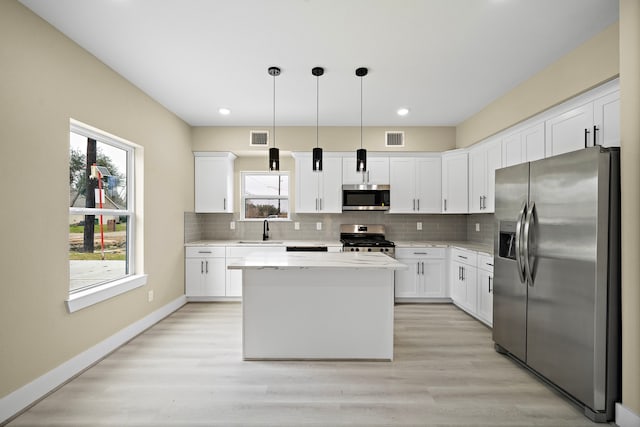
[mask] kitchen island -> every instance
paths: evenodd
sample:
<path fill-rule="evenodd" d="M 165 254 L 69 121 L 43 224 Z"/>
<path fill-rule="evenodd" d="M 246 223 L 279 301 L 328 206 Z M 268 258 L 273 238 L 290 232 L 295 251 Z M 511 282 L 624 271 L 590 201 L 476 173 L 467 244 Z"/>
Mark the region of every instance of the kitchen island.
<path fill-rule="evenodd" d="M 236 263 L 229 265 L 228 269 L 239 269 L 243 271 L 242 289 L 243 339 L 243 356 L 244 360 L 261 359 L 323 359 L 346 360 L 350 359 L 393 360 L 394 274 L 394 270 L 407 268 L 404 264 L 380 253 L 336 253 L 292 252 L 277 254 L 256 252 Z"/>

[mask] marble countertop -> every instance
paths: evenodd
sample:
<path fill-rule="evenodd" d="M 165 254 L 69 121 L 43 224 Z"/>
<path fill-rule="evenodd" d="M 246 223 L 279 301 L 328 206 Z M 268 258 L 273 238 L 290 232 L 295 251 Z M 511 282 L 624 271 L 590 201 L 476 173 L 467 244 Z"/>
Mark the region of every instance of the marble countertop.
<path fill-rule="evenodd" d="M 395 241 L 396 248 L 401 248 L 406 247 L 410 248 L 419 247 L 453 247 L 481 252 L 491 255 L 493 255 L 493 244 L 485 244 L 477 242 L 467 241 Z"/>
<path fill-rule="evenodd" d="M 318 269 L 349 269 L 353 268 L 358 269 L 407 269 L 406 265 L 401 263 L 394 259 L 381 253 L 357 253 L 351 252 L 329 253 L 324 252 L 320 253 L 316 252 L 288 252 L 277 254 L 255 252 L 241 260 L 229 265 L 227 269 L 301 269 L 305 268 Z"/>
<path fill-rule="evenodd" d="M 234 240 L 203 240 L 185 243 L 185 246 L 237 246 L 241 247 L 246 246 L 323 246 L 342 247 L 342 243 L 338 240 L 327 241 L 307 240 L 274 239 L 265 241 L 249 239 L 244 240 L 240 239 Z"/>

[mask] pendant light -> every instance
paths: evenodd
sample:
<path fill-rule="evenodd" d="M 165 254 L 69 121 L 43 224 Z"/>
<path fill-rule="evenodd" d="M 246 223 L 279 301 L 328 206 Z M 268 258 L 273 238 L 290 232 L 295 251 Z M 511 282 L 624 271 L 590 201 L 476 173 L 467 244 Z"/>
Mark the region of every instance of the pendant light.
<path fill-rule="evenodd" d="M 325 70 L 321 67 L 315 67 L 312 69 L 312 73 L 316 78 L 316 105 L 317 109 L 316 120 L 316 146 L 313 150 L 312 160 L 313 162 L 313 171 L 317 172 L 321 172 L 323 169 L 322 160 L 323 162 L 323 150 L 319 146 L 319 76 L 323 76 Z"/>
<path fill-rule="evenodd" d="M 368 74 L 368 68 L 361 67 L 357 68 L 355 72 L 356 76 L 360 77 L 360 137 L 361 147 L 356 152 L 356 172 L 366 172 L 367 155 L 366 151 L 363 147 L 363 123 L 362 119 L 363 105 L 363 101 L 362 78 Z"/>
<path fill-rule="evenodd" d="M 273 77 L 273 127 L 272 131 L 274 146 L 269 149 L 269 171 L 279 171 L 279 149 L 275 146 L 276 141 L 275 134 L 275 118 L 276 112 L 275 108 L 276 104 L 276 90 L 275 77 L 279 76 L 281 72 L 280 68 L 274 66 L 268 68 L 268 74 Z"/>

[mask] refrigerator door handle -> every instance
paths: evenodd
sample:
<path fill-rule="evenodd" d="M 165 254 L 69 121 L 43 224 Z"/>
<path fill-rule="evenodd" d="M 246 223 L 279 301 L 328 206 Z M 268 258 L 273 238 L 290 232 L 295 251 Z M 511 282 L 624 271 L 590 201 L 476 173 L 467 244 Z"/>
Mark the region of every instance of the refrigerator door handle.
<path fill-rule="evenodd" d="M 522 252 L 523 248 L 522 239 L 522 228 L 523 223 L 526 213 L 527 207 L 527 203 L 523 202 L 516 224 L 516 237 L 515 241 L 516 245 L 516 262 L 520 280 L 522 284 L 526 281 L 525 274 L 525 269 L 522 260 Z"/>
<path fill-rule="evenodd" d="M 532 267 L 530 261 L 530 256 L 531 254 L 529 244 L 532 225 L 531 223 L 533 219 L 535 210 L 535 202 L 531 202 L 531 203 L 527 211 L 526 217 L 524 225 L 523 239 L 524 243 L 524 261 L 525 273 L 529 286 L 533 286 L 533 274 Z"/>

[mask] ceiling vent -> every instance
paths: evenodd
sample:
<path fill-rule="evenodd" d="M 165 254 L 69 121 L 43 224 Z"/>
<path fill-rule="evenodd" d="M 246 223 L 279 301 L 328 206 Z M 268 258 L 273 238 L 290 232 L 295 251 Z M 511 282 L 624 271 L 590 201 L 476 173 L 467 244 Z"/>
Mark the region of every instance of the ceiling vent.
<path fill-rule="evenodd" d="M 269 131 L 261 131 L 251 130 L 250 133 L 250 146 L 263 147 L 268 147 L 269 143 Z"/>
<path fill-rule="evenodd" d="M 404 147 L 404 131 L 385 131 L 385 147 Z"/>

